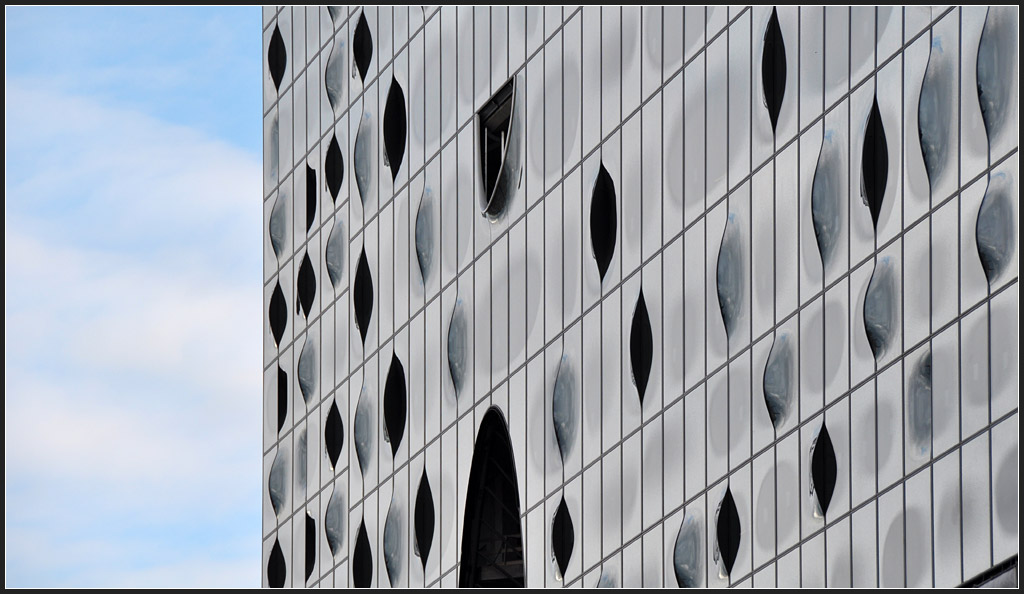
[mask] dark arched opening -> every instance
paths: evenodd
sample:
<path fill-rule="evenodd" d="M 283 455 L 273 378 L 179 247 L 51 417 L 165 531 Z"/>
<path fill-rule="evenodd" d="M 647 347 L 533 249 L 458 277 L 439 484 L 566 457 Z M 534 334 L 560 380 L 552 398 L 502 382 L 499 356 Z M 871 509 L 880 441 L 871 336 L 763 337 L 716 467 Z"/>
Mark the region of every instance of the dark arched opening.
<path fill-rule="evenodd" d="M 509 434 L 503 417 L 499 409 L 492 407 L 485 415 L 477 435 L 468 486 L 464 521 L 459 586 L 464 587 L 525 587 L 524 557 L 517 478 Z"/>

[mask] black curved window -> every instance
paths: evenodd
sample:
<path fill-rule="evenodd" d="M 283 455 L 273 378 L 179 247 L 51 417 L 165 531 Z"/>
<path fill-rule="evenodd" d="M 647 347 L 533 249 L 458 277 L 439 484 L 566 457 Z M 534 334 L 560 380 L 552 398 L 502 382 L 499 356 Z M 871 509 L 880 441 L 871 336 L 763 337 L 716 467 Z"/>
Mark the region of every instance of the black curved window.
<path fill-rule="evenodd" d="M 510 439 L 504 419 L 498 408 L 491 408 L 485 415 L 477 436 L 468 486 L 462 544 L 461 565 L 459 587 L 525 587 L 524 556 L 517 481 Z"/>

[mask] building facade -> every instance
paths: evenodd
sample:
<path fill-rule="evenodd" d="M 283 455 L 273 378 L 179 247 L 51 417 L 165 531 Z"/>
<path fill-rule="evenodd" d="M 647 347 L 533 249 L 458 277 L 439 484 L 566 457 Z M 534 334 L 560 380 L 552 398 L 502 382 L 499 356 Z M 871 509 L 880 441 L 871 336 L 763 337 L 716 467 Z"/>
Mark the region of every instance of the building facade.
<path fill-rule="evenodd" d="M 264 152 L 263 584 L 297 586 L 952 586 L 1009 567 L 1015 584 L 1018 547 L 1018 13 L 1016 8 L 523 7 L 263 8 Z"/>

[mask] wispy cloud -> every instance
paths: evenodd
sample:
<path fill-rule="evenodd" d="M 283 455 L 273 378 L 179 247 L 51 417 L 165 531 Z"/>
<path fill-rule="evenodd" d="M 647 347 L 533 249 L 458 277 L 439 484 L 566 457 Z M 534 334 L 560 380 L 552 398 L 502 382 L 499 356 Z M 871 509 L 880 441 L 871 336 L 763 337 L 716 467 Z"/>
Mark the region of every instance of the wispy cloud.
<path fill-rule="evenodd" d="M 29 76 L 7 78 L 7 160 L 5 238 L 5 384 L 6 564 L 8 585 L 257 585 L 259 578 L 261 391 L 261 172 L 258 149 L 237 147 L 200 129 L 54 85 L 41 85 Z"/>

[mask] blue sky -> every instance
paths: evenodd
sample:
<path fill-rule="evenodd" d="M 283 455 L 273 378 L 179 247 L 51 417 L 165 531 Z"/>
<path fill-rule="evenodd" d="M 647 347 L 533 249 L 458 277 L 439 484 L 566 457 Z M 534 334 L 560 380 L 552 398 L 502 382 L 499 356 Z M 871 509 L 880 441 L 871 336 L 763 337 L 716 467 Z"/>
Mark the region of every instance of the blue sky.
<path fill-rule="evenodd" d="M 260 529 L 261 275 L 261 8 L 6 8 L 5 368 L 6 580 L 8 586 L 259 586 Z"/>

